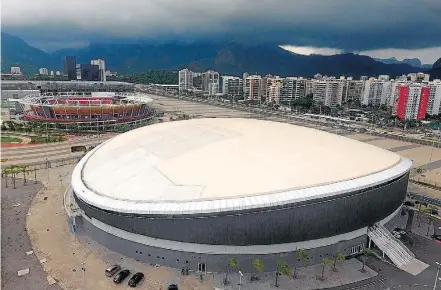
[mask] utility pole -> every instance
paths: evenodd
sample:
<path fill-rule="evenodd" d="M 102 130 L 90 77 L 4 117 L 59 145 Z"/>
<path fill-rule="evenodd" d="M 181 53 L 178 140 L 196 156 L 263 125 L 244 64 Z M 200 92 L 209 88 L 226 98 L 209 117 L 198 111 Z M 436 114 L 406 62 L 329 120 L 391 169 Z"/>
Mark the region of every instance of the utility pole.
<path fill-rule="evenodd" d="M 86 266 L 86 261 L 85 261 L 81 263 L 82 267 L 81 270 L 82 268 L 83 274 L 83 286 L 84 284 L 83 288 L 84 286 L 83 290 L 86 290 L 86 271 L 85 264 Z"/>

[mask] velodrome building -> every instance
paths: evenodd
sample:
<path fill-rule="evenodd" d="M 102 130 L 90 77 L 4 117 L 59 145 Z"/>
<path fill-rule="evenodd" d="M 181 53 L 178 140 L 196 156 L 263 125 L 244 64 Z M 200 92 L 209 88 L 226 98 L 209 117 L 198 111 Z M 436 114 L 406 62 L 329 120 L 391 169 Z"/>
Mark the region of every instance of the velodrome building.
<path fill-rule="evenodd" d="M 224 271 L 230 257 L 235 256 L 243 271 L 251 271 L 253 258 L 262 259 L 268 270 L 273 269 L 280 258 L 290 264 L 297 263 L 296 249 L 303 248 L 308 252 L 309 264 L 320 263 L 324 257 L 331 257 L 340 249 L 347 257 L 360 253 L 366 245 L 368 227 L 378 223 L 386 226 L 399 213 L 406 194 L 411 161 L 391 152 L 344 137 L 308 128 L 281 123 L 251 119 L 212 118 L 162 123 L 136 129 L 108 140 L 90 152 L 77 164 L 72 176 L 71 188 L 68 192 L 76 206 L 75 223 L 77 231 L 88 236 L 112 250 L 148 263 L 204 271 Z"/>

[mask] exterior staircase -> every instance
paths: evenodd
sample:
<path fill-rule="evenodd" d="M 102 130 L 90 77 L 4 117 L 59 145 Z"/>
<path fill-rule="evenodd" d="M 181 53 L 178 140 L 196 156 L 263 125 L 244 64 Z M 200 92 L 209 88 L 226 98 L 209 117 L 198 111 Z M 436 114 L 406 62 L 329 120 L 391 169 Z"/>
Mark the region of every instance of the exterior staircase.
<path fill-rule="evenodd" d="M 415 256 L 401 241 L 396 238 L 383 226 L 377 223 L 373 226 L 368 228 L 368 235 L 370 239 L 374 242 L 377 247 L 386 254 L 389 258 L 398 268 L 402 268 L 409 264 L 415 257 Z"/>

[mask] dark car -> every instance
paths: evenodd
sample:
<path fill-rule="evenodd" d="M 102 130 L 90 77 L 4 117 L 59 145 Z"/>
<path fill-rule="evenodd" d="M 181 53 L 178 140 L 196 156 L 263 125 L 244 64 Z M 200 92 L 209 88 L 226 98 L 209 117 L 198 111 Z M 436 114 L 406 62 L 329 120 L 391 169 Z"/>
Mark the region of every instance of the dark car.
<path fill-rule="evenodd" d="M 168 286 L 168 290 L 178 290 L 178 286 L 176 284 L 172 284 Z"/>
<path fill-rule="evenodd" d="M 139 283 L 144 277 L 144 274 L 140 272 L 139 272 L 135 274 L 134 274 L 130 280 L 129 279 L 128 285 L 131 287 L 136 287 Z"/>
<path fill-rule="evenodd" d="M 439 241 L 441 241 L 441 234 L 434 234 L 430 237 L 433 239 Z"/>
<path fill-rule="evenodd" d="M 407 206 L 409 206 L 414 207 L 415 205 L 415 203 L 411 201 L 405 201 L 403 204 Z"/>
<path fill-rule="evenodd" d="M 111 266 L 105 270 L 105 274 L 107 277 L 111 277 L 116 274 L 120 269 L 121 271 L 121 267 L 118 265 L 116 264 Z"/>
<path fill-rule="evenodd" d="M 128 270 L 124 270 L 120 272 L 114 277 L 113 282 L 117 284 L 121 283 L 123 281 L 130 275 L 130 271 Z"/>

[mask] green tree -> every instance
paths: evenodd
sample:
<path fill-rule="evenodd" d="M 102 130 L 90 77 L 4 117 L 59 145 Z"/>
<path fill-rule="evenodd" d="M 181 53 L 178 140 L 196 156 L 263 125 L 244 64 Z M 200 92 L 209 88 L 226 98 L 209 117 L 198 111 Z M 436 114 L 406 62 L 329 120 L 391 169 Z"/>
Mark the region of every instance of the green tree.
<path fill-rule="evenodd" d="M 333 261 L 327 258 L 323 258 L 322 261 L 322 268 L 321 277 L 320 275 L 319 280 L 323 280 L 322 281 L 325 279 L 324 274 L 325 267 L 326 265 L 330 267 L 330 269 L 333 269 L 334 268 L 334 264 Z"/>
<path fill-rule="evenodd" d="M 224 286 L 225 285 L 229 284 L 228 277 L 228 273 L 229 275 L 230 268 L 237 269 L 239 269 L 239 265 L 238 261 L 236 257 L 230 257 L 228 261 L 226 274 L 224 282 Z"/>
<path fill-rule="evenodd" d="M 264 265 L 263 261 L 257 258 L 255 258 L 254 260 L 253 258 L 252 264 L 254 268 L 254 270 L 258 272 L 258 273 L 262 273 L 264 270 Z M 259 279 L 257 275 L 255 274 L 254 273 L 251 277 L 251 281 Z"/>
<path fill-rule="evenodd" d="M 334 255 L 334 259 L 333 266 L 334 264 L 333 271 L 337 271 L 336 266 L 338 261 L 341 264 L 343 264 L 345 260 L 345 257 L 342 251 L 340 250 Z"/>
<path fill-rule="evenodd" d="M 292 271 L 288 264 L 282 260 L 279 260 L 278 264 L 277 265 L 276 278 L 275 287 L 278 287 L 278 276 L 280 275 L 284 275 L 289 277 L 292 275 Z"/>
<path fill-rule="evenodd" d="M 362 253 L 363 254 L 362 259 L 363 264 L 362 269 L 359 270 L 363 273 L 366 272 L 365 267 L 365 266 L 367 259 L 368 256 L 375 256 L 376 252 L 374 250 L 367 248 L 368 249 L 364 249 Z"/>
<path fill-rule="evenodd" d="M 296 254 L 297 260 L 298 260 L 302 261 L 304 265 L 306 265 L 308 261 L 308 255 L 306 251 L 307 250 L 301 249 L 303 248 L 299 248 L 296 250 Z M 297 278 L 297 274 L 298 262 L 296 262 L 294 267 L 294 271 L 293 278 Z"/>

